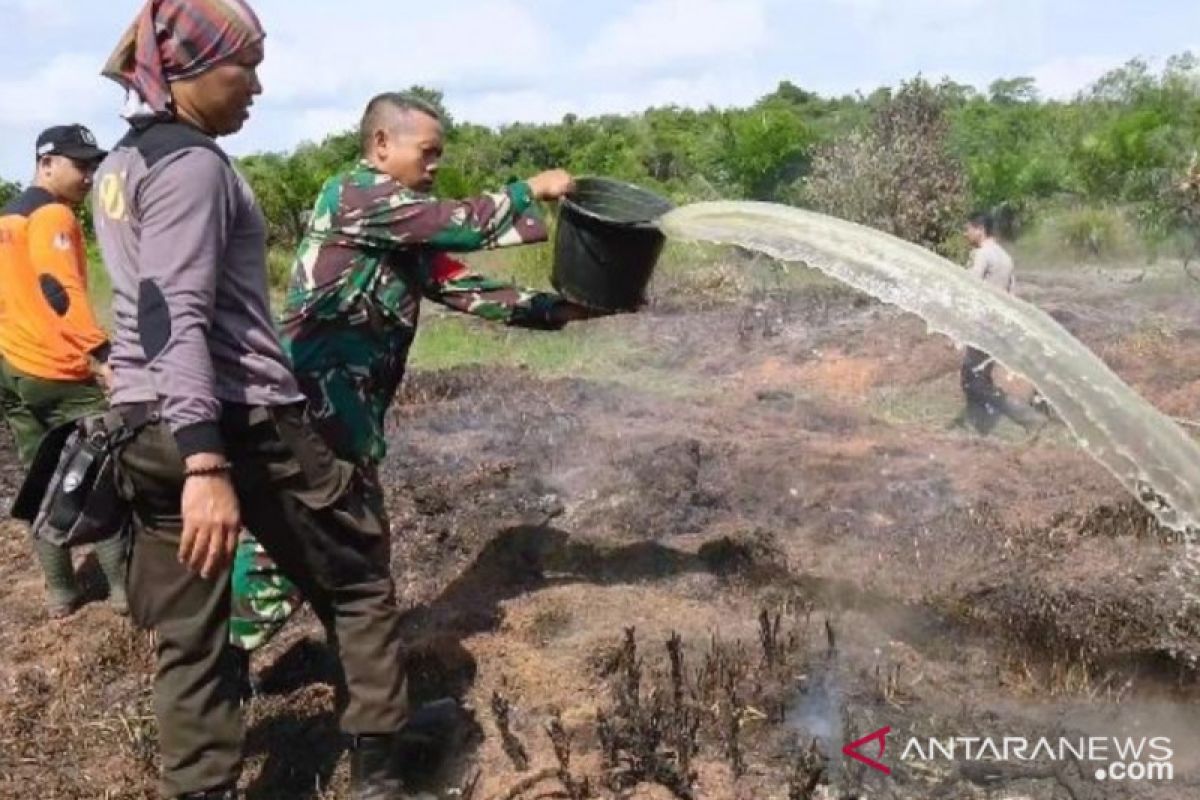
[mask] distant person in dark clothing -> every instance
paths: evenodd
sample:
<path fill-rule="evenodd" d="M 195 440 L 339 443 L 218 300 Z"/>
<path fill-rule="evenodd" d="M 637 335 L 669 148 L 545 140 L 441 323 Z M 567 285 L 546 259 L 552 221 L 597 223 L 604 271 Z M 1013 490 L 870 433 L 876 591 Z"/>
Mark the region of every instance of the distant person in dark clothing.
<path fill-rule="evenodd" d="M 995 385 L 993 375 L 995 363 L 990 355 L 973 347 L 967 347 L 960 373 L 961 384 L 966 401 L 966 407 L 956 422 L 969 424 L 978 432 L 985 435 L 992 431 L 1002 416 L 1007 416 L 1026 429 L 1034 427 L 1039 421 L 1033 409 L 1008 397 L 1004 391 Z M 972 248 L 968 269 L 972 275 L 1002 292 L 1012 294 L 1015 287 L 1015 270 L 1012 258 L 995 238 L 992 218 L 987 213 L 978 213 L 971 216 L 966 224 L 965 235 Z"/>

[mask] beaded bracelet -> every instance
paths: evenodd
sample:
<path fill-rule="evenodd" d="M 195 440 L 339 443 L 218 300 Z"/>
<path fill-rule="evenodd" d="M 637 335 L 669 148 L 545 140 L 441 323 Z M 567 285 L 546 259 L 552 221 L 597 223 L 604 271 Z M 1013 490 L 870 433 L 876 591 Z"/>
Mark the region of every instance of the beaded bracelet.
<path fill-rule="evenodd" d="M 203 477 L 231 472 L 232 464 L 227 462 L 209 466 L 187 469 L 184 473 L 185 478 L 198 477 Z"/>

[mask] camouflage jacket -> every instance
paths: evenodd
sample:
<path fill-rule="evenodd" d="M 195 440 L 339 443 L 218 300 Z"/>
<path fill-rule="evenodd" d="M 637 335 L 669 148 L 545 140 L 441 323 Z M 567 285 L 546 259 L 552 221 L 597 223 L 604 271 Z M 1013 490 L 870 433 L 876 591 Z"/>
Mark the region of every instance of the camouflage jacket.
<path fill-rule="evenodd" d="M 544 241 L 548 237 L 527 183 L 517 181 L 499 192 L 461 201 L 443 201 L 408 189 L 362 161 L 356 167 L 325 182 L 297 254 L 280 323 L 281 336 L 317 427 L 339 456 L 359 464 L 375 464 L 385 456 L 384 416 L 402 380 L 408 353 L 417 329 L 421 296 L 456 310 L 490 320 L 528 327 L 555 328 L 552 311 L 563 300 L 557 295 L 522 289 L 470 271 L 445 252 L 464 252 Z"/>

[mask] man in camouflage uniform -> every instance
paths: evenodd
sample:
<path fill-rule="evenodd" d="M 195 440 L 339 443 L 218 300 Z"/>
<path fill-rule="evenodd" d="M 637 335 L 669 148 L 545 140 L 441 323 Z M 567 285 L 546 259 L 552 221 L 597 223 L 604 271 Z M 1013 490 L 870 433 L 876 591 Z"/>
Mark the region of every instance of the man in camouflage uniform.
<path fill-rule="evenodd" d="M 573 189 L 573 179 L 563 170 L 548 171 L 493 193 L 462 201 L 442 201 L 429 195 L 442 153 L 443 134 L 438 112 L 417 98 L 391 93 L 375 97 L 367 107 L 360 129 L 363 158 L 354 168 L 325 182 L 298 252 L 281 320 L 281 335 L 316 427 L 338 456 L 357 465 L 364 482 L 378 491 L 374 469 L 386 453 L 384 416 L 400 385 L 418 321 L 422 296 L 460 312 L 511 325 L 550 330 L 593 313 L 554 294 L 522 289 L 473 272 L 446 254 L 542 242 L 548 235 L 534 200 L 554 200 Z M 243 533 L 235 562 L 232 637 L 234 645 L 248 651 L 268 641 L 300 604 L 299 596 L 252 537 Z"/>

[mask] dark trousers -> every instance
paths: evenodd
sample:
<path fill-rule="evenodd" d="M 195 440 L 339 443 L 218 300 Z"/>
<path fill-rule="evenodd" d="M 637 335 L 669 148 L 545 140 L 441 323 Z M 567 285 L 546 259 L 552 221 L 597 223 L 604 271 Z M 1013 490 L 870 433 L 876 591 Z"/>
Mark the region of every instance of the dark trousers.
<path fill-rule="evenodd" d="M 13 367 L 0 356 L 0 406 L 11 429 L 21 463 L 27 467 L 32 461 L 45 434 L 55 427 L 108 407 L 104 393 L 94 381 L 64 381 L 45 379 L 26 374 Z"/>
<path fill-rule="evenodd" d="M 967 346 L 960 372 L 960 382 L 967 402 L 963 415 L 964 420 L 982 434 L 990 433 L 995 427 L 1001 416 L 1007 416 L 1023 427 L 1029 428 L 1037 424 L 1037 415 L 1033 410 L 1013 401 L 994 383 L 993 374 L 995 363 L 989 354 Z"/>
<path fill-rule="evenodd" d="M 243 522 L 293 582 L 297 584 L 334 637 L 346 681 L 339 701 L 342 729 L 355 735 L 392 733 L 402 725 L 407 711 L 400 638 L 400 615 L 391 578 L 389 528 L 377 493 L 365 490 L 350 464 L 338 460 L 315 432 L 298 406 L 227 409 L 222 426 Z M 156 711 L 163 771 L 162 790 L 167 797 L 231 785 L 239 778 L 243 735 L 237 661 L 229 645 L 230 577 L 228 569 L 208 581 L 186 570 L 176 558 L 181 534 L 182 462 L 170 431 L 161 423 L 146 427 L 122 450 L 120 480 L 134 510 L 134 535 L 129 575 L 130 605 L 135 622 L 157 631 Z"/>
<path fill-rule="evenodd" d="M 0 407 L 11 430 L 21 465 L 28 469 L 44 437 L 51 429 L 107 408 L 105 394 L 94 381 L 62 381 L 40 378 L 17 370 L 0 356 Z M 78 603 L 80 594 L 69 548 L 33 538 L 33 548 L 43 571 L 51 611 L 67 611 Z M 118 536 L 92 546 L 114 599 L 124 597 L 125 568 L 124 557 L 126 546 L 124 536 Z"/>

